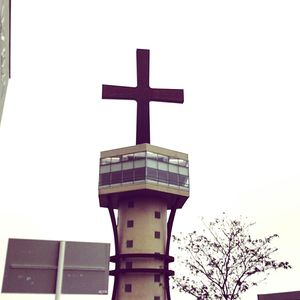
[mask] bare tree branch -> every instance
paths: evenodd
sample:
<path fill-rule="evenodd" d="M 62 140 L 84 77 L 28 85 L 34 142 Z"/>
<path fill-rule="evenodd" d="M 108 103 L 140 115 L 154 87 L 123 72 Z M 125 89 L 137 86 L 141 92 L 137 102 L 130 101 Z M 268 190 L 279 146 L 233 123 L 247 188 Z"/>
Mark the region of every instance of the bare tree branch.
<path fill-rule="evenodd" d="M 177 245 L 180 252 L 180 261 L 186 270 L 186 275 L 178 276 L 174 277 L 174 287 L 183 292 L 189 293 L 199 300 L 234 300 L 239 299 L 241 293 L 243 293 L 253 286 L 255 286 L 265 279 L 269 271 L 279 269 L 287 269 L 291 268 L 290 264 L 286 262 L 277 261 L 271 258 L 271 255 L 279 249 L 270 246 L 273 239 L 279 236 L 275 234 L 262 239 L 253 239 L 249 233 L 249 228 L 255 224 L 239 220 L 231 220 L 223 214 L 222 218 L 217 218 L 208 224 L 204 223 L 204 234 L 200 235 L 195 231 L 186 235 L 173 236 L 173 240 Z"/>

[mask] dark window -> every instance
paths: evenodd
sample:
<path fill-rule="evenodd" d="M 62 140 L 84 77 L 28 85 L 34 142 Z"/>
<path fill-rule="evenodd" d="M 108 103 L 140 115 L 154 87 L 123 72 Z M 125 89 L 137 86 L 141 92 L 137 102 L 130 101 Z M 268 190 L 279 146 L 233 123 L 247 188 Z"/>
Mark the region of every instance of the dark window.
<path fill-rule="evenodd" d="M 128 201 L 128 208 L 133 208 L 134 206 L 134 202 L 132 201 Z"/>
<path fill-rule="evenodd" d="M 179 185 L 182 186 L 188 186 L 188 176 L 183 175 L 179 175 Z"/>
<path fill-rule="evenodd" d="M 159 170 L 158 169 L 158 174 L 159 180 L 158 178 L 159 182 L 165 183 L 168 183 L 168 173 L 167 171 Z"/>
<path fill-rule="evenodd" d="M 125 268 L 128 269 L 132 269 L 133 263 L 130 261 L 129 261 L 125 263 Z"/>
<path fill-rule="evenodd" d="M 126 247 L 128 248 L 132 248 L 133 246 L 133 240 L 127 240 L 126 243 Z"/>
<path fill-rule="evenodd" d="M 120 171 L 115 171 L 117 172 L 112 172 L 111 175 L 111 183 L 113 184 L 117 183 L 121 183 L 122 181 L 122 172 Z"/>
<path fill-rule="evenodd" d="M 160 300 L 160 296 L 154 296 L 154 300 Z"/>
<path fill-rule="evenodd" d="M 127 223 L 127 227 L 129 228 L 134 227 L 134 221 L 132 220 L 128 220 Z"/>
<path fill-rule="evenodd" d="M 130 284 L 125 284 L 125 292 L 132 292 L 132 285 Z"/>
<path fill-rule="evenodd" d="M 123 170 L 123 182 L 130 182 L 134 180 L 134 178 L 133 169 L 128 169 L 130 170 Z"/>
<path fill-rule="evenodd" d="M 147 179 L 153 180 L 157 181 L 158 179 L 158 175 L 157 171 L 159 170 L 152 168 L 147 168 Z"/>
<path fill-rule="evenodd" d="M 154 282 L 160 282 L 160 274 L 155 274 L 154 277 Z"/>
<path fill-rule="evenodd" d="M 145 176 L 146 170 L 145 168 L 138 168 L 134 170 L 135 176 L 135 181 L 141 180 L 145 180 Z"/>
<path fill-rule="evenodd" d="M 178 174 L 170 172 L 169 175 L 169 184 L 174 185 L 178 185 Z"/>
<path fill-rule="evenodd" d="M 159 231 L 155 231 L 154 236 L 156 239 L 160 239 L 160 232 Z"/>
<path fill-rule="evenodd" d="M 159 211 L 155 211 L 155 217 L 156 219 L 160 219 L 161 217 L 161 213 Z"/>
<path fill-rule="evenodd" d="M 109 185 L 110 183 L 110 173 L 103 173 L 105 174 L 100 174 L 100 185 Z"/>

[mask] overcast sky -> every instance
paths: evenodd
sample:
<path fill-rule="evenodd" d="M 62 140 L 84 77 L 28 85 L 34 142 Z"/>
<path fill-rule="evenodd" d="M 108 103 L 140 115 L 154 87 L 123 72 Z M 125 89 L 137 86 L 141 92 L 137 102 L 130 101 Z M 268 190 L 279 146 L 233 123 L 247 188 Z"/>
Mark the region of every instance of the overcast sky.
<path fill-rule="evenodd" d="M 135 101 L 115 101 L 101 100 L 101 84 L 110 84 L 136 86 L 136 48 L 150 49 L 150 86 L 165 88 L 184 88 L 185 104 L 151 103 L 151 142 L 155 145 L 188 153 L 190 162 L 191 197 L 176 217 L 173 233 L 200 228 L 199 216 L 215 217 L 224 211 L 233 216 L 243 215 L 256 223 L 254 235 L 263 236 L 278 233 L 280 237 L 274 245 L 279 247 L 277 258 L 289 261 L 294 268 L 290 271 L 278 271 L 256 289 L 245 294 L 241 300 L 256 299 L 258 293 L 280 292 L 300 290 L 299 230 L 300 226 L 300 139 L 300 1 L 178 1 L 14 0 L 12 7 L 12 77 L 9 83 L 0 131 L 0 277 L 2 281 L 8 238 L 22 238 L 106 242 L 113 243 L 113 235 L 107 210 L 99 207 L 97 194 L 99 159 L 100 151 L 134 145 L 136 109 Z M 0 299 L 55 299 L 48 295 L 0 295 Z M 88 296 L 92 299 L 110 299 L 112 295 L 107 296 Z M 80 296 L 62 296 L 63 299 L 88 299 Z M 172 299 L 183 299 L 174 293 Z"/>

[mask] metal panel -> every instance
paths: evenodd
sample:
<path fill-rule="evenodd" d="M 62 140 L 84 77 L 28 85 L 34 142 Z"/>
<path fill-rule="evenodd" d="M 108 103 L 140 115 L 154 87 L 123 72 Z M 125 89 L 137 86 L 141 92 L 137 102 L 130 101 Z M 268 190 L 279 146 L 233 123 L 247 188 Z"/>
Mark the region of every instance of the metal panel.
<path fill-rule="evenodd" d="M 300 291 L 291 291 L 293 292 L 289 292 L 275 293 L 258 295 L 258 300 L 300 300 Z"/>
<path fill-rule="evenodd" d="M 66 242 L 66 249 L 64 265 L 64 272 L 62 293 L 69 294 L 108 294 L 109 259 L 109 255 L 110 249 L 109 244 L 95 243 Z"/>
<path fill-rule="evenodd" d="M 32 240 L 16 239 L 9 239 L 4 277 L 3 282 L 2 292 L 9 293 L 54 293 L 56 284 L 57 264 L 59 245 L 59 241 Z"/>
<path fill-rule="evenodd" d="M 56 292 L 56 284 L 60 241 L 54 241 L 15 239 L 9 239 L 5 270 L 2 289 L 2 293 L 48 293 L 52 294 Z M 63 276 L 62 293 L 69 294 L 108 294 L 109 259 L 110 245 L 101 243 L 66 242 Z"/>

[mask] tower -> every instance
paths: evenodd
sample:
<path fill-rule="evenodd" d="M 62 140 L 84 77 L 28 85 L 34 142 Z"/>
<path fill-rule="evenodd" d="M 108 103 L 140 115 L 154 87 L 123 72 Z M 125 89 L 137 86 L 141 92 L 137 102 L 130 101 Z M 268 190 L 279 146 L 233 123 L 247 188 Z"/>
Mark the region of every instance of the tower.
<path fill-rule="evenodd" d="M 169 277 L 175 273 L 169 269 L 169 264 L 175 260 L 169 254 L 171 233 L 176 210 L 182 208 L 189 195 L 189 182 L 188 155 L 184 153 L 150 145 L 149 101 L 161 101 L 183 103 L 183 91 L 172 89 L 154 89 L 149 87 L 149 50 L 137 49 L 137 87 L 127 87 L 103 85 L 102 98 L 107 99 L 126 99 L 137 100 L 137 137 L 135 146 L 116 149 L 101 152 L 100 164 L 99 195 L 100 206 L 108 208 L 114 233 L 115 255 L 111 257 L 111 262 L 115 263 L 115 269 L 109 272 L 115 277 L 112 300 L 131 300 L 135 299 L 152 300 L 170 300 Z"/>

